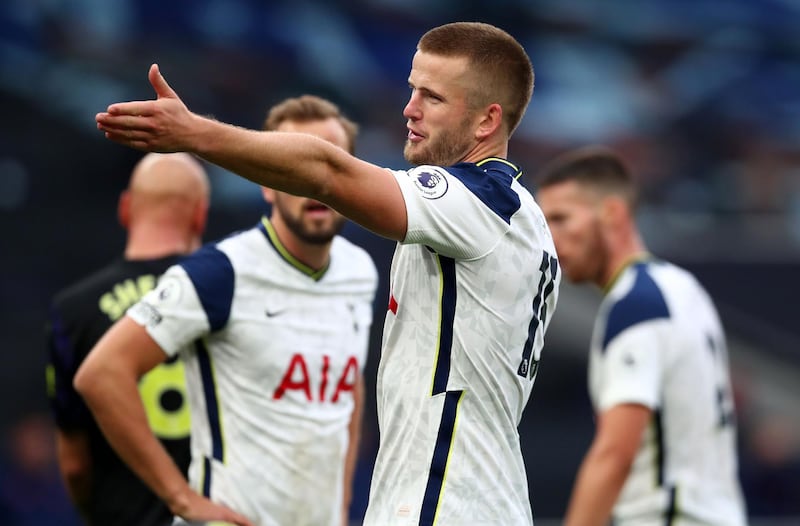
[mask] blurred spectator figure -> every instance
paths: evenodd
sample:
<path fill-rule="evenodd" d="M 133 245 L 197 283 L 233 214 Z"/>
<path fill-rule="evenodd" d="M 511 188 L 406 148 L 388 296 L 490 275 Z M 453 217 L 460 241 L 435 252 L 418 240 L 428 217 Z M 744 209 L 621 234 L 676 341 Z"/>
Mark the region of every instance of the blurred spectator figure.
<path fill-rule="evenodd" d="M 4 438 L 2 454 L 0 458 L 0 524 L 6 526 L 79 526 L 78 517 L 69 500 L 61 481 L 55 453 L 54 432 L 52 423 L 44 413 L 32 413 L 15 422 Z"/>
<path fill-rule="evenodd" d="M 740 169 L 738 173 L 738 209 L 746 212 L 774 214 L 788 212 L 799 189 L 796 181 L 800 167 L 800 154 L 793 152 L 789 146 L 777 140 L 771 140 L 766 137 L 751 137 L 747 143 L 742 145 Z"/>

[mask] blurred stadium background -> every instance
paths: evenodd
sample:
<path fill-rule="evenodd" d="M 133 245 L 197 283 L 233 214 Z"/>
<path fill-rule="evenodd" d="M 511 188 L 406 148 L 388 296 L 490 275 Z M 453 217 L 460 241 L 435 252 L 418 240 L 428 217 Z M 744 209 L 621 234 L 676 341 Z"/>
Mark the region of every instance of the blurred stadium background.
<path fill-rule="evenodd" d="M 259 1 L 255 0 L 3 0 L 0 7 L 0 194 L 2 333 L 5 338 L 0 357 L 0 524 L 11 526 L 75 525 L 56 472 L 44 385 L 44 319 L 52 293 L 121 253 L 124 233 L 115 220 L 116 201 L 139 154 L 105 141 L 95 127 L 94 115 L 112 102 L 152 97 L 145 73 L 154 61 L 192 109 L 247 127 L 259 127 L 269 106 L 285 97 L 308 92 L 330 97 L 361 125 L 358 155 L 381 165 L 401 167 L 408 68 L 417 38 L 433 25 L 456 20 L 479 20 L 497 24 L 517 37 L 532 56 L 537 84 L 530 109 L 511 143 L 510 157 L 525 167 L 530 189 L 538 166 L 565 148 L 599 142 L 618 149 L 641 178 L 644 194 L 641 219 L 651 251 L 692 269 L 715 297 L 728 332 L 739 417 L 742 480 L 753 525 L 800 524 L 800 330 L 796 300 L 800 289 L 800 3 L 796 0 L 426 0 Z M 520 428 L 537 524 L 556 524 L 565 507 L 573 477 L 594 430 L 585 384 L 586 347 L 599 292 L 565 284 L 532 397 Z M 258 190 L 247 182 L 213 168 L 213 200 L 207 241 L 253 224 L 265 209 Z M 370 390 L 374 385 L 392 244 L 351 225 L 345 234 L 371 250 L 381 271 L 372 353 L 366 367 Z M 364 512 L 377 435 L 373 396 L 369 396 L 352 519 L 358 525 Z"/>

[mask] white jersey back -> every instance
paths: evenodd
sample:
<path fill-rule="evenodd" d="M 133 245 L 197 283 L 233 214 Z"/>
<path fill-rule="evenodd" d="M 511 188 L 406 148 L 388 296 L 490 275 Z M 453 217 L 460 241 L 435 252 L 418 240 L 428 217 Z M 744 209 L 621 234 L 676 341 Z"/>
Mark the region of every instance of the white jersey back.
<path fill-rule="evenodd" d="M 503 159 L 491 159 L 478 164 L 464 163 L 446 169 L 428 166 L 393 172 L 405 199 L 408 218 L 407 237 L 397 246 L 391 269 L 391 297 L 384 330 L 382 354 L 377 377 L 377 403 L 380 431 L 380 446 L 374 470 L 365 525 L 516 525 L 533 523 L 527 484 L 517 427 L 532 389 L 546 328 L 555 308 L 560 277 L 552 239 L 542 214 L 530 193 L 516 180 L 520 171 Z"/>
<path fill-rule="evenodd" d="M 601 304 L 592 339 L 589 369 L 589 385 L 592 401 L 598 413 L 622 403 L 642 404 L 652 410 L 653 418 L 643 438 L 629 476 L 614 509 L 615 520 L 621 524 L 664 524 L 664 516 L 674 520 L 668 524 L 700 524 L 733 526 L 745 524 L 744 508 L 738 481 L 734 414 L 725 337 L 715 308 L 707 293 L 691 274 L 671 264 L 661 261 L 636 262 L 625 269 L 615 281 Z"/>
<path fill-rule="evenodd" d="M 316 273 L 295 259 L 283 248 L 266 218 L 261 225 L 204 248 L 167 271 L 156 288 L 128 313 L 147 328 L 148 332 L 169 356 L 179 353 L 185 362 L 192 420 L 190 483 L 201 493 L 250 517 L 258 526 L 319 525 L 341 526 L 344 458 L 348 441 L 348 425 L 354 404 L 352 390 L 365 362 L 378 274 L 367 252 L 338 236 L 333 240 L 329 267 Z"/>

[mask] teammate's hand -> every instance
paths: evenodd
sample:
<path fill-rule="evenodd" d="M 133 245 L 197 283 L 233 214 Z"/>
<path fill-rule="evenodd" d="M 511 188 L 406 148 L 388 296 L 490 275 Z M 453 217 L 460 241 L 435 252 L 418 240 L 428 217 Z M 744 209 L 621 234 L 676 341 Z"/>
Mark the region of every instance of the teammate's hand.
<path fill-rule="evenodd" d="M 96 114 L 97 128 L 105 132 L 106 139 L 141 150 L 161 152 L 189 151 L 190 145 L 188 139 L 191 135 L 191 123 L 196 116 L 191 113 L 176 93 L 168 84 L 160 72 L 157 64 L 152 64 L 148 73 L 148 78 L 156 93 L 156 100 L 117 103 L 110 105 L 106 112 Z"/>
<path fill-rule="evenodd" d="M 221 504 L 216 503 L 190 490 L 179 499 L 180 504 L 170 504 L 171 512 L 192 524 L 229 524 L 237 526 L 254 526 L 252 522 L 246 517 Z"/>

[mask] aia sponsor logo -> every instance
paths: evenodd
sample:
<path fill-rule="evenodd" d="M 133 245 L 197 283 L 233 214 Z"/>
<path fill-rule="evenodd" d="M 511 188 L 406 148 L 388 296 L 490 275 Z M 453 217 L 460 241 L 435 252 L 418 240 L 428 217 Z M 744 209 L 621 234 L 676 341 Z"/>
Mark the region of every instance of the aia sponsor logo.
<path fill-rule="evenodd" d="M 330 357 L 323 354 L 318 386 L 312 386 L 312 379 L 308 364 L 302 354 L 296 353 L 292 357 L 283 376 L 280 384 L 273 394 L 273 400 L 280 400 L 289 391 L 301 391 L 308 401 L 328 402 L 337 403 L 343 394 L 354 391 L 359 375 L 359 369 L 358 362 L 355 356 L 349 357 L 339 377 L 330 377 Z"/>

